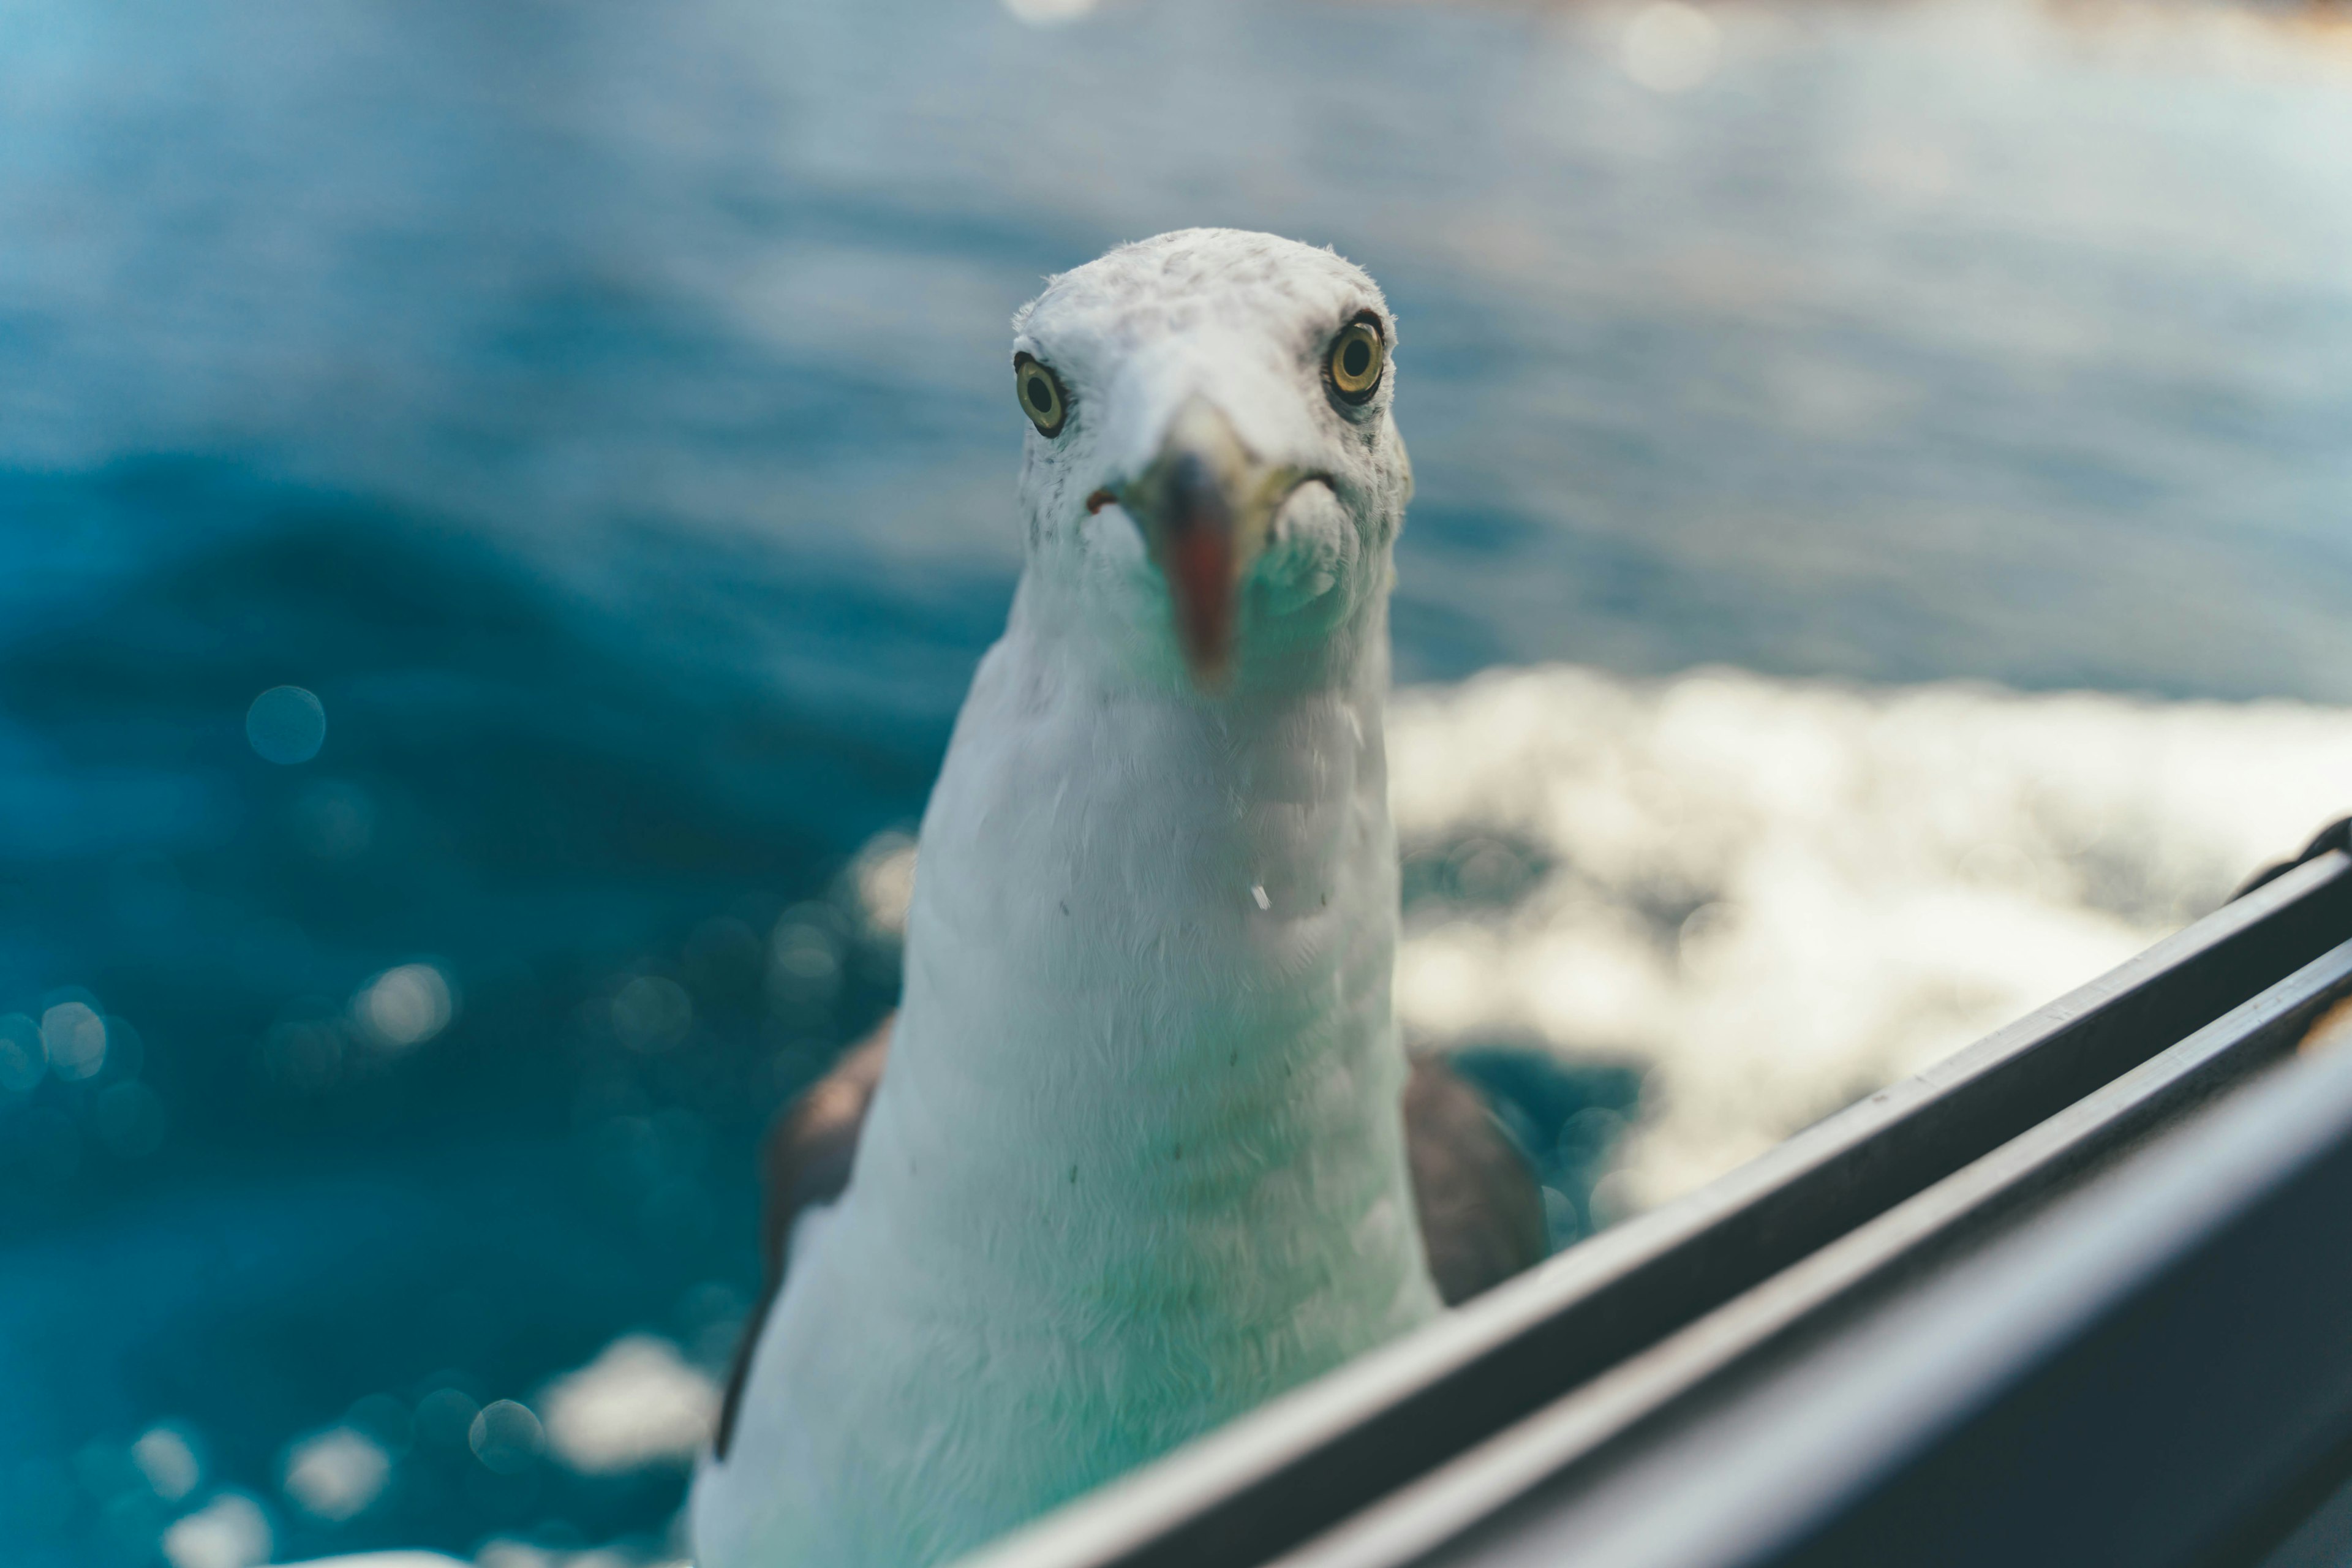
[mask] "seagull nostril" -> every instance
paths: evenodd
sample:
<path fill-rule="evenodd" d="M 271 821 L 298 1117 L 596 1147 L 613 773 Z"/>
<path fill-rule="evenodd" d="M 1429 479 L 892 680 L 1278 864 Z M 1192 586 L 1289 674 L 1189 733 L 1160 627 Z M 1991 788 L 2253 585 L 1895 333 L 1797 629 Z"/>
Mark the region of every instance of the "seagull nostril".
<path fill-rule="evenodd" d="M 1086 500 L 1086 509 L 1090 515 L 1097 513 L 1104 507 L 1112 503 L 1117 500 L 1108 489 L 1098 489 L 1090 494 Z"/>

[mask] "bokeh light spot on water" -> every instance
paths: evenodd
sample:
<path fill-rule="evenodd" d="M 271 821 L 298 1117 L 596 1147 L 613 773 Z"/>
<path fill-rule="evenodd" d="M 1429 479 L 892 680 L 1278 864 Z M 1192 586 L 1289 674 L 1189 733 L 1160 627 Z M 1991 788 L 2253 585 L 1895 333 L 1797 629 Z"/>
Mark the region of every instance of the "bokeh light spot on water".
<path fill-rule="evenodd" d="M 219 1495 L 203 1508 L 174 1522 L 163 1535 L 161 1549 L 173 1568 L 257 1568 L 269 1560 L 274 1538 L 268 1519 L 257 1501 L 240 1493 L 229 1492 Z"/>
<path fill-rule="evenodd" d="M 652 1334 L 634 1333 L 614 1341 L 590 1364 L 553 1381 L 536 1396 L 546 1414 L 544 1424 L 549 1446 L 566 1467 L 587 1475 L 614 1475 L 658 1464 L 688 1465 L 709 1440 L 719 1407 L 720 1391 L 712 1378 L 688 1363 L 674 1343 Z"/>
<path fill-rule="evenodd" d="M 37 1086 L 47 1071 L 47 1055 L 38 1025 L 25 1014 L 0 1015 L 0 1092 L 25 1094 Z"/>
<path fill-rule="evenodd" d="M 534 1467 L 545 1447 L 545 1435 L 538 1416 L 527 1406 L 514 1400 L 499 1399 L 483 1407 L 476 1415 L 467 1433 L 468 1446 L 484 1467 L 499 1475 L 518 1475 Z"/>
<path fill-rule="evenodd" d="M 917 859 L 917 842 L 911 835 L 892 831 L 878 835 L 861 850 L 850 868 L 856 902 L 870 936 L 897 940 L 903 937 L 913 895 Z"/>
<path fill-rule="evenodd" d="M 286 1457 L 282 1487 L 289 1498 L 312 1516 L 332 1522 L 348 1521 L 368 1509 L 382 1493 L 392 1473 L 392 1457 L 372 1436 L 343 1425 L 295 1443 Z"/>
<path fill-rule="evenodd" d="M 131 1458 L 157 1497 L 166 1502 L 176 1502 L 192 1493 L 202 1478 L 202 1465 L 187 1435 L 171 1425 L 160 1425 L 144 1433 L 131 1446 Z"/>
<path fill-rule="evenodd" d="M 106 1063 L 107 1034 L 105 1023 L 92 1007 L 82 1002 L 64 1002 L 46 1009 L 42 1016 L 39 1034 L 52 1070 L 63 1081 L 83 1081 L 96 1075 Z"/>
<path fill-rule="evenodd" d="M 255 752 L 268 762 L 286 765 L 306 763 L 317 755 L 325 739 L 326 721 L 322 702 L 310 691 L 295 686 L 279 686 L 262 692 L 250 705 L 247 717 L 247 734 Z"/>
<path fill-rule="evenodd" d="M 434 963 L 419 962 L 396 966 L 372 978 L 353 995 L 350 1011 L 353 1022 L 372 1042 L 387 1050 L 404 1050 L 425 1042 L 441 1033 L 454 1018 L 457 1002 L 454 989 L 445 973 Z"/>

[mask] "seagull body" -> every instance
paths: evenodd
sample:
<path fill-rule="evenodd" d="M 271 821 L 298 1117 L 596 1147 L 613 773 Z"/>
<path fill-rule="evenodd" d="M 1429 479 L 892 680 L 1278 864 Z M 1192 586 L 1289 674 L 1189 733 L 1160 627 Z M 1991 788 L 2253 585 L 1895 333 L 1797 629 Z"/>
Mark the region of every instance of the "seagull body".
<path fill-rule="evenodd" d="M 1400 889 L 1382 742 L 1391 554 L 1412 481 L 1389 407 L 1393 321 L 1371 279 L 1331 253 L 1259 235 L 1193 230 L 1140 242 L 1057 279 L 1015 320 L 1016 388 L 1033 424 L 1021 479 L 1028 558 L 1004 636 L 980 665 L 922 825 L 900 1004 L 887 1051 L 866 1051 L 801 1108 L 772 1265 L 782 1280 L 749 1345 L 719 1448 L 699 1475 L 692 1509 L 701 1568 L 908 1568 L 945 1559 L 1430 1319 L 1442 1309 L 1402 1105 L 1409 1076 L 1390 1000 Z"/>

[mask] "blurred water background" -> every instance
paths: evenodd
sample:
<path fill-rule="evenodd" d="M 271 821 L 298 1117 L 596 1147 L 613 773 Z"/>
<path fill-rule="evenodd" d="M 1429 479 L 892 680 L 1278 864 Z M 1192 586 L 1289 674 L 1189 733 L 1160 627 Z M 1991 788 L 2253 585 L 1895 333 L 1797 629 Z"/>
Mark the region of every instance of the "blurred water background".
<path fill-rule="evenodd" d="M 1559 1241 L 1664 1196 L 2135 951 L 2352 798 L 2352 37 L 2340 12 L 2021 4 L 1533 5 L 989 1 L 0 0 L 0 1557 L 23 1568 L 222 1568 L 384 1545 L 436 1546 L 501 1568 L 670 1562 L 687 1466 L 755 1275 L 753 1145 L 766 1114 L 890 1005 L 910 831 L 973 661 L 1002 622 L 1017 563 L 1006 319 L 1049 272 L 1164 227 L 1231 223 L 1332 243 L 1381 278 L 1402 317 L 1400 409 L 1421 482 L 1401 556 L 1397 786 L 1411 907 L 1399 997 L 1415 1043 L 1461 1051 L 1545 1167 Z"/>

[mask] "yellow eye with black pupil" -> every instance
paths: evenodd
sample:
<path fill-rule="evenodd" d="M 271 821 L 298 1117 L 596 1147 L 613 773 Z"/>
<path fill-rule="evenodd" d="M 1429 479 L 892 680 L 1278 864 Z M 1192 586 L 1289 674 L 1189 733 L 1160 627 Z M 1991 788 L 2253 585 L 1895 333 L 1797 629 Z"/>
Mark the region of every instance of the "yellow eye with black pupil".
<path fill-rule="evenodd" d="M 1015 357 L 1016 388 L 1021 405 L 1041 434 L 1052 438 L 1059 434 L 1066 419 L 1067 405 L 1062 389 L 1052 371 L 1024 353 Z"/>
<path fill-rule="evenodd" d="M 1360 318 L 1346 326 L 1333 342 L 1328 361 L 1328 372 L 1335 393 L 1344 401 L 1359 405 L 1368 400 L 1378 388 L 1384 366 L 1385 346 L 1376 323 Z"/>

